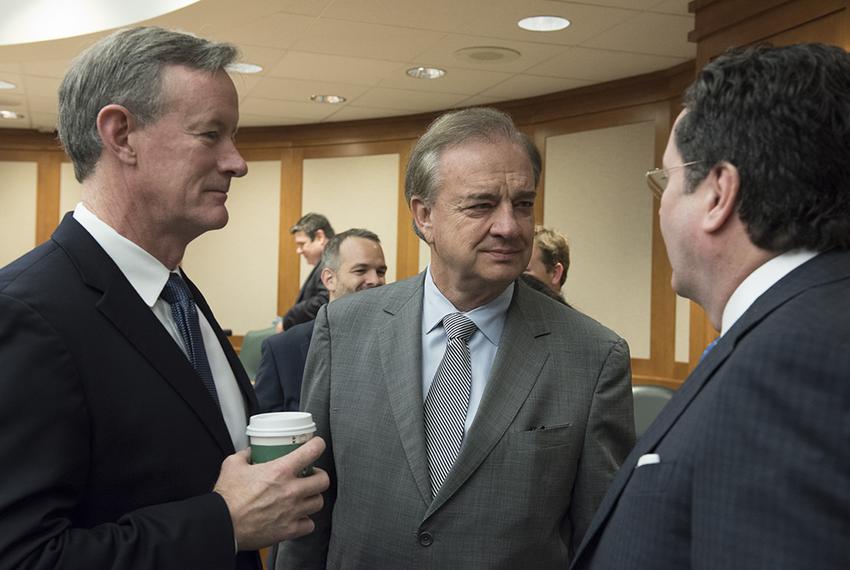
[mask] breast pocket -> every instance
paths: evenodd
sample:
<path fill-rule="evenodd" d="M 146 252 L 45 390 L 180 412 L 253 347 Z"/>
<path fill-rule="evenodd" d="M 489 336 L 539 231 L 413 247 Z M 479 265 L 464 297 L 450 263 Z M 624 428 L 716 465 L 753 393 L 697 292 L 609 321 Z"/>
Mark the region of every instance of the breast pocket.
<path fill-rule="evenodd" d="M 526 430 L 511 432 L 507 439 L 508 446 L 519 452 L 526 451 L 533 451 L 570 445 L 574 432 L 571 423 L 550 426 L 548 427 L 537 427 Z"/>
<path fill-rule="evenodd" d="M 676 468 L 676 462 L 672 461 L 644 465 L 635 468 L 627 485 L 627 492 L 630 494 L 642 495 L 653 494 L 661 494 L 667 491 L 674 472 Z"/>

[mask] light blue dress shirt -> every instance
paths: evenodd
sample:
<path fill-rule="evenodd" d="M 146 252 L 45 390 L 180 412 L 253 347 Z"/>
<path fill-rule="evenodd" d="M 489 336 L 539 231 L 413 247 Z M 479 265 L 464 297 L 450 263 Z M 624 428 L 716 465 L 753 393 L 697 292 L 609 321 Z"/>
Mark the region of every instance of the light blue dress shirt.
<path fill-rule="evenodd" d="M 469 346 L 471 359 L 472 381 L 469 406 L 465 423 L 465 433 L 469 430 L 475 417 L 485 389 L 489 380 L 491 370 L 499 345 L 505 322 L 506 314 L 512 298 L 515 284 L 511 283 L 497 298 L 487 304 L 467 312 L 460 311 L 442 294 L 434 283 L 429 266 L 425 275 L 422 323 L 422 376 L 423 402 L 426 397 L 446 350 L 447 338 L 441 321 L 446 314 L 461 312 L 476 324 L 478 329 L 470 339 Z"/>

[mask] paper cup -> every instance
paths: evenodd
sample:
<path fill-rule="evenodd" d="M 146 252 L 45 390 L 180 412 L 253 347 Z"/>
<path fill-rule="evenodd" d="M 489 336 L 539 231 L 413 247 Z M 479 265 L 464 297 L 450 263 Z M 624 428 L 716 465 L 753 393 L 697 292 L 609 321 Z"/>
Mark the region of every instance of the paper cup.
<path fill-rule="evenodd" d="M 252 464 L 261 463 L 273 460 L 288 454 L 313 437 L 316 427 L 311 414 L 306 412 L 276 412 L 251 416 L 246 432 L 250 440 Z"/>

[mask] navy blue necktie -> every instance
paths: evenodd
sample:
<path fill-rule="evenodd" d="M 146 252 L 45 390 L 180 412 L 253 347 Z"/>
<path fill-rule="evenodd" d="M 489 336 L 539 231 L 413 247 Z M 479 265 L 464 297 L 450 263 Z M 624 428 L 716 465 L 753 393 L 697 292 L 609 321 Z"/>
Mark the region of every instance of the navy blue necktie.
<path fill-rule="evenodd" d="M 172 316 L 183 341 L 190 362 L 200 377 L 205 387 L 217 404 L 219 403 L 214 381 L 203 342 L 196 305 L 186 284 L 178 274 L 172 272 L 160 296 L 170 305 Z"/>
<path fill-rule="evenodd" d="M 720 337 L 718 337 L 711 341 L 704 350 L 700 358 L 700 362 L 711 352 L 720 339 Z"/>

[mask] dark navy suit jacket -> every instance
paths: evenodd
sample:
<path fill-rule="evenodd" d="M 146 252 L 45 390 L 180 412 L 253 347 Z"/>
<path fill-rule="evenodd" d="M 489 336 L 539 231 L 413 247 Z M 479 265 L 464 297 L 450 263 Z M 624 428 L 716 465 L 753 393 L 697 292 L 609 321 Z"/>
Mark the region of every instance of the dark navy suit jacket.
<path fill-rule="evenodd" d="M 269 337 L 263 341 L 261 349 L 261 359 L 256 380 L 255 389 L 261 412 L 295 411 L 299 410 L 301 386 L 307 355 L 313 331 L 315 319 L 294 326 L 280 334 Z"/>
<path fill-rule="evenodd" d="M 49 241 L 0 270 L 0 564 L 0 568 L 59 569 L 63 568 L 260 569 L 257 552 L 235 554 L 232 523 L 225 501 L 212 490 L 225 457 L 235 452 L 220 410 L 180 348 L 103 249 L 69 213 Z M 200 293 L 187 278 L 193 297 L 218 337 L 246 403 L 246 414 L 252 413 L 257 405 L 247 375 Z"/>
<path fill-rule="evenodd" d="M 329 294 L 321 280 L 322 264 L 318 263 L 311 271 L 301 288 L 295 304 L 283 315 L 282 322 L 283 329 L 287 330 L 297 324 L 303 323 L 315 319 L 319 308 L 328 302 L 329 298 Z"/>
<path fill-rule="evenodd" d="M 575 559 L 573 569 L 660 570 L 714 569 L 850 569 L 850 276 L 850 252 L 825 252 L 792 271 L 757 299 L 705 357 L 635 447 L 615 479 L 594 518 Z M 640 456 L 657 453 L 660 461 L 636 467 Z"/>

